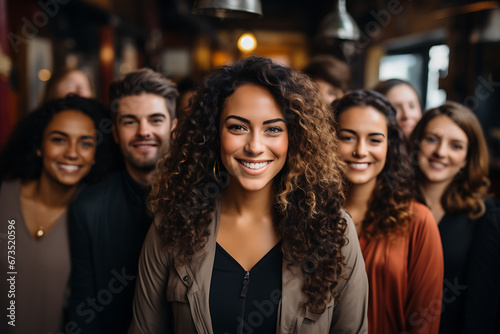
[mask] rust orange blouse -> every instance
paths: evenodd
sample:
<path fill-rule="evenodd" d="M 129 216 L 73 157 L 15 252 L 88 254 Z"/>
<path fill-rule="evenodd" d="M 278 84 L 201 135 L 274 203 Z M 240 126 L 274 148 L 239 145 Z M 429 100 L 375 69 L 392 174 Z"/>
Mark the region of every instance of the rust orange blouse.
<path fill-rule="evenodd" d="M 428 208 L 420 203 L 412 202 L 410 207 L 413 213 L 413 218 L 404 234 L 393 239 L 377 239 L 369 240 L 361 235 L 360 244 L 365 262 L 369 283 L 370 291 L 368 312 L 369 328 L 369 334 L 404 333 L 416 333 L 423 334 L 438 333 L 441 309 L 444 264 L 442 247 L 438 227 L 432 214 Z"/>

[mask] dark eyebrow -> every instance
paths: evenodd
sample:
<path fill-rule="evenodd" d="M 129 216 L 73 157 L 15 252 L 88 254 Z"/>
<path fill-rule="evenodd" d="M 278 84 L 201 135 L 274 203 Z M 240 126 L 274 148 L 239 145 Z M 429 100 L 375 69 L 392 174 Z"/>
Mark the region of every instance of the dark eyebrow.
<path fill-rule="evenodd" d="M 348 132 L 354 135 L 358 135 L 357 134 L 355 131 L 347 129 L 342 129 L 338 132 L 346 131 L 344 132 Z"/>
<path fill-rule="evenodd" d="M 250 124 L 250 121 L 249 120 L 238 116 L 232 115 L 228 116 L 225 120 L 226 121 L 231 118 L 233 118 L 248 124 Z"/>
<path fill-rule="evenodd" d="M 95 137 L 86 135 L 87 136 L 81 136 L 80 139 L 84 139 L 85 140 L 89 139 L 93 141 L 96 141 L 96 138 Z"/>
<path fill-rule="evenodd" d="M 249 120 L 242 117 L 237 116 L 233 115 L 229 115 L 225 120 L 226 121 L 231 118 L 233 118 L 241 121 L 248 124 L 252 123 Z M 281 121 L 285 123 L 286 123 L 284 119 L 280 118 L 278 118 L 269 120 L 263 122 L 264 125 L 276 122 Z"/>
<path fill-rule="evenodd" d="M 339 132 L 345 131 L 350 133 L 354 135 L 358 135 L 357 134 L 355 131 L 348 129 L 341 129 Z M 382 133 L 370 133 L 369 136 L 377 136 L 379 135 L 384 137 L 385 139 L 385 135 Z"/>
<path fill-rule="evenodd" d="M 280 121 L 285 123 L 286 125 L 286 121 L 284 119 L 280 118 L 278 118 L 269 120 L 263 122 L 264 126 L 266 124 L 268 124 L 276 122 L 280 122 Z"/>
<path fill-rule="evenodd" d="M 55 131 L 51 131 L 49 134 L 49 135 L 53 134 L 57 134 L 65 137 L 67 137 L 69 136 L 65 133 L 60 131 L 54 130 Z"/>
<path fill-rule="evenodd" d="M 384 137 L 386 136 L 382 133 L 370 133 L 369 136 L 378 136 L 379 135 Z"/>
<path fill-rule="evenodd" d="M 134 115 L 128 114 L 124 114 L 126 115 L 123 115 L 119 117 L 119 121 L 123 121 L 121 120 L 129 118 L 132 119 L 137 119 Z"/>
<path fill-rule="evenodd" d="M 166 119 L 166 115 L 161 113 L 155 113 L 147 116 L 149 117 L 147 118 L 161 117 Z"/>
<path fill-rule="evenodd" d="M 56 134 L 66 137 L 69 137 L 68 134 L 65 133 L 61 131 L 53 130 L 55 131 L 50 132 L 49 135 Z M 89 139 L 94 141 L 97 139 L 93 136 L 85 135 L 83 136 L 81 136 L 80 139 L 84 139 L 85 140 Z"/>

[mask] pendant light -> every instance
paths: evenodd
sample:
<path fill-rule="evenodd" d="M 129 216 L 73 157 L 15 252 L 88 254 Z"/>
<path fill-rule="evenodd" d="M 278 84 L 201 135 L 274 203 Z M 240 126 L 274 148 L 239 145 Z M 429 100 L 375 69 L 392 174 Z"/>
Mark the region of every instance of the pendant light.
<path fill-rule="evenodd" d="M 346 0 L 338 0 L 336 9 L 328 14 L 320 23 L 319 30 L 317 37 L 320 39 L 328 39 L 332 38 L 357 41 L 360 37 L 360 30 L 353 18 L 346 10 Z"/>
<path fill-rule="evenodd" d="M 260 0 L 196 0 L 192 9 L 193 14 L 198 14 L 218 17 L 221 18 L 234 18 L 241 19 L 262 17 L 262 6 Z"/>

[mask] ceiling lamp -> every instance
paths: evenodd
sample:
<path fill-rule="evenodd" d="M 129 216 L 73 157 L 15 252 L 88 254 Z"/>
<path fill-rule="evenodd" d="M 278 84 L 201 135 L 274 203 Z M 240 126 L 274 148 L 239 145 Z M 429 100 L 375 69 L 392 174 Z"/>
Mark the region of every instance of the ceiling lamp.
<path fill-rule="evenodd" d="M 257 46 L 257 42 L 255 36 L 251 33 L 246 33 L 242 35 L 241 35 L 238 41 L 237 45 L 239 50 L 244 53 L 248 53 L 253 51 L 255 50 Z"/>
<path fill-rule="evenodd" d="M 347 40 L 359 40 L 360 36 L 360 30 L 351 15 L 347 12 L 346 7 L 346 0 L 338 0 L 337 8 L 326 16 L 320 24 L 319 28 L 318 37 L 319 39 L 333 38 Z"/>
<path fill-rule="evenodd" d="M 254 18 L 262 16 L 262 6 L 260 0 L 196 0 L 194 4 L 192 12 L 195 14 L 199 14 L 213 16 L 223 18 L 236 18 L 240 19 L 245 18 Z"/>

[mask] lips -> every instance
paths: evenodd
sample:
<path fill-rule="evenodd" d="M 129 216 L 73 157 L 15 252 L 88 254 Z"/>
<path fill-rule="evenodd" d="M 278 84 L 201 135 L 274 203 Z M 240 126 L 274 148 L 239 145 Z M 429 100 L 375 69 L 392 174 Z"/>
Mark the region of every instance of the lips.
<path fill-rule="evenodd" d="M 371 163 L 365 162 L 361 162 L 357 163 L 353 162 L 347 162 L 349 169 L 356 171 L 362 171 L 367 170 Z"/>
<path fill-rule="evenodd" d="M 150 142 L 138 141 L 136 142 L 132 142 L 131 145 L 133 148 L 139 151 L 148 151 L 157 147 L 159 143 L 155 142 Z"/>
<path fill-rule="evenodd" d="M 77 172 L 83 167 L 80 165 L 73 165 L 60 163 L 56 163 L 59 169 L 64 172 L 68 174 L 78 173 Z"/>
<path fill-rule="evenodd" d="M 271 162 L 269 161 L 254 163 L 249 162 L 241 160 L 240 159 L 240 163 L 244 165 L 245 167 L 256 170 L 262 168 L 266 166 Z"/>
<path fill-rule="evenodd" d="M 439 170 L 443 169 L 447 167 L 447 165 L 440 162 L 435 161 L 433 160 L 429 160 L 429 163 L 430 167 L 434 168 L 435 169 L 439 169 Z"/>
<path fill-rule="evenodd" d="M 257 161 L 253 161 L 241 160 L 237 159 L 242 170 L 247 174 L 254 176 L 262 174 L 265 172 L 272 162 L 272 160 Z"/>

